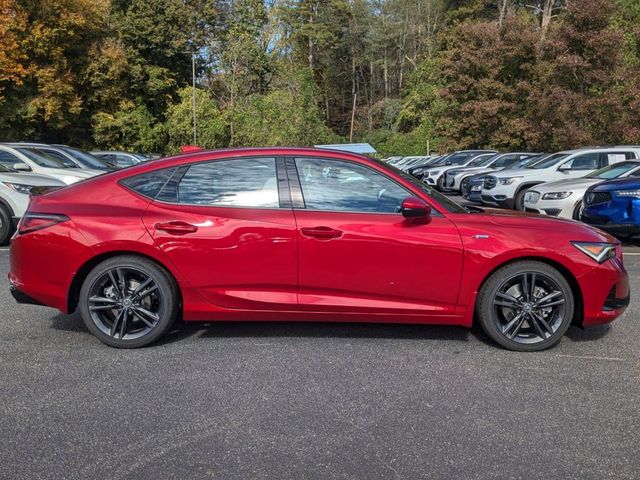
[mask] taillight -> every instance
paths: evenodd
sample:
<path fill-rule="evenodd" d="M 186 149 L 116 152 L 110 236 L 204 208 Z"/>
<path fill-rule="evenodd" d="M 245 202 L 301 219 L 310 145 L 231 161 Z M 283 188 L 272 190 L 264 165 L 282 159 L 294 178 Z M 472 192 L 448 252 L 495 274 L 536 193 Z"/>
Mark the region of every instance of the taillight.
<path fill-rule="evenodd" d="M 55 214 L 31 213 L 26 213 L 20 221 L 18 229 L 19 234 L 24 234 L 47 228 L 70 219 L 65 215 Z"/>

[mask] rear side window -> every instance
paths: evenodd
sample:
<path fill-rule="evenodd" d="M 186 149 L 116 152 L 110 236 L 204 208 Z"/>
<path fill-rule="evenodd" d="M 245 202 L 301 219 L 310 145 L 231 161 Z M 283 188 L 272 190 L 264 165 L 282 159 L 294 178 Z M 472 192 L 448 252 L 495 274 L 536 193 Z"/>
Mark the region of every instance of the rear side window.
<path fill-rule="evenodd" d="M 145 173 L 124 179 L 120 182 L 130 189 L 140 194 L 149 198 L 154 199 L 171 177 L 176 170 L 175 166 L 174 168 L 163 169 Z"/>
<path fill-rule="evenodd" d="M 190 165 L 177 184 L 177 201 L 182 204 L 203 205 L 229 207 L 279 208 L 279 197 L 275 158 L 244 158 L 241 159 L 220 160 Z"/>

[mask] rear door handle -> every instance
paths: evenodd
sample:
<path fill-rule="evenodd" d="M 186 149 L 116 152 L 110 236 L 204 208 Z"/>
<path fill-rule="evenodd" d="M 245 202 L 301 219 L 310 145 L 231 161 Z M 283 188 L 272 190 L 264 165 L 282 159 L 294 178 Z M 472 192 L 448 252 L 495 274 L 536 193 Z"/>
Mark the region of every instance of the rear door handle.
<path fill-rule="evenodd" d="M 302 235 L 322 240 L 327 240 L 336 238 L 340 238 L 342 235 L 342 231 L 334 229 L 324 226 L 318 226 L 320 227 L 301 228 Z"/>
<path fill-rule="evenodd" d="M 185 222 L 179 221 L 172 221 L 168 222 L 160 223 L 155 224 L 155 229 L 174 235 L 185 235 L 185 234 L 197 232 L 198 228 L 197 226 Z"/>

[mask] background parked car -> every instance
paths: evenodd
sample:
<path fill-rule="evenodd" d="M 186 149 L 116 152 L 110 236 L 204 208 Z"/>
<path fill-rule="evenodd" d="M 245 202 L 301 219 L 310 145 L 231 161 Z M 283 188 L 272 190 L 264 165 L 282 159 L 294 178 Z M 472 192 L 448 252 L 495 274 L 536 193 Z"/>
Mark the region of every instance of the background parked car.
<path fill-rule="evenodd" d="M 525 211 L 579 220 L 583 206 L 583 197 L 589 187 L 602 181 L 633 176 L 640 176 L 640 161 L 624 161 L 606 167 L 579 178 L 546 183 L 534 187 L 526 193 L 524 199 Z"/>
<path fill-rule="evenodd" d="M 0 245 L 4 244 L 8 239 L 19 220 L 24 214 L 28 206 L 29 200 L 29 195 L 32 188 L 36 186 L 42 186 L 58 188 L 66 186 L 64 183 L 52 177 L 31 173 L 16 171 L 0 162 Z"/>
<path fill-rule="evenodd" d="M 481 203 L 481 192 L 484 179 L 489 173 L 480 173 L 464 179 L 462 183 L 462 196 L 469 201 Z M 541 155 L 533 155 L 502 169 L 502 170 L 517 169 L 526 167 L 544 159 L 546 155 L 539 154 Z"/>
<path fill-rule="evenodd" d="M 139 154 L 119 151 L 92 151 L 90 154 L 113 165 L 117 168 L 125 168 L 147 160 L 146 157 Z"/>
<path fill-rule="evenodd" d="M 522 169 L 499 172 L 489 175 L 485 178 L 482 190 L 482 203 L 491 206 L 496 206 L 524 210 L 524 196 L 531 187 L 542 183 L 571 178 L 578 178 L 608 165 L 627 160 L 640 158 L 640 147 L 594 147 L 560 152 L 550 155 L 543 161 L 537 162 Z"/>
<path fill-rule="evenodd" d="M 626 238 L 640 235 L 640 179 L 637 171 L 632 177 L 607 181 L 591 186 L 586 192 L 584 198 L 584 209 L 581 215 L 581 221 L 597 227 L 621 238 Z"/>
<path fill-rule="evenodd" d="M 104 172 L 96 170 L 83 169 L 71 162 L 71 165 L 63 163 L 56 158 L 38 150 L 20 145 L 18 146 L 12 146 L 4 144 L 0 144 L 0 163 L 13 170 L 28 171 L 49 176 L 57 179 L 68 185 L 84 179 L 92 177 Z"/>
<path fill-rule="evenodd" d="M 465 181 L 478 174 L 487 172 L 498 171 L 516 164 L 524 159 L 539 155 L 531 152 L 508 152 L 479 157 L 464 168 L 456 168 L 446 171 L 443 177 L 443 191 L 456 191 L 462 194 L 464 188 L 466 189 Z"/>
<path fill-rule="evenodd" d="M 433 165 L 438 163 L 442 157 L 438 156 L 431 157 L 424 157 L 423 160 L 412 166 L 406 172 L 419 179 L 425 171 Z"/>
<path fill-rule="evenodd" d="M 442 176 L 446 171 L 459 166 L 465 166 L 473 160 L 476 156 L 487 153 L 498 153 L 493 150 L 463 150 L 461 151 L 457 151 L 443 158 L 433 167 L 427 170 L 421 177 L 422 181 L 441 190 L 443 187 L 442 180 Z"/>
<path fill-rule="evenodd" d="M 58 144 L 54 145 L 38 143 L 24 142 L 7 144 L 15 147 L 31 149 L 37 153 L 46 154 L 46 156 L 55 158 L 60 162 L 67 166 L 72 166 L 72 164 L 81 168 L 96 171 L 108 171 L 115 170 L 115 166 L 93 156 L 88 153 L 76 148 Z"/>

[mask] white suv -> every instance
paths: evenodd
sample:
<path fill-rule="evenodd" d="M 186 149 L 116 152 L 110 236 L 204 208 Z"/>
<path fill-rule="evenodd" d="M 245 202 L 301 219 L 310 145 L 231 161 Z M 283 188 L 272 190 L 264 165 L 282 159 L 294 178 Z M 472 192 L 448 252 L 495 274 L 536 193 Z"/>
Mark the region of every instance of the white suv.
<path fill-rule="evenodd" d="M 540 161 L 522 169 L 499 172 L 485 177 L 482 189 L 482 204 L 524 210 L 524 198 L 527 191 L 532 187 L 542 183 L 582 177 L 596 170 L 621 161 L 640 158 L 640 147 L 597 147 L 566 151 L 553 154 Z"/>
<path fill-rule="evenodd" d="M 14 170 L 0 163 L 0 245 L 4 244 L 26 210 L 30 197 L 30 192 L 33 187 L 64 187 L 65 183 L 54 178 L 43 175 L 19 172 Z"/>

